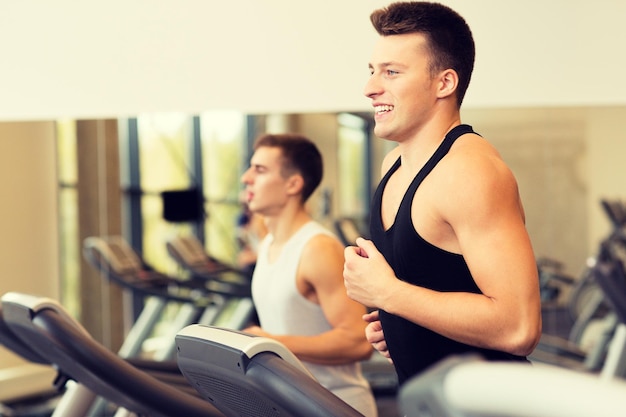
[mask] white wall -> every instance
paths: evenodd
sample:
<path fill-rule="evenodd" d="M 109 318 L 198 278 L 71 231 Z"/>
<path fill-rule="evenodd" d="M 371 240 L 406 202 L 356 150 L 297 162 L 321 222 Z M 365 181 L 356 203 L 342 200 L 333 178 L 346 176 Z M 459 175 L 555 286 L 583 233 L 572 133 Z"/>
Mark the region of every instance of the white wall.
<path fill-rule="evenodd" d="M 23 0 L 0 2 L 0 49 L 3 63 L 0 67 L 0 120 L 122 116 L 155 111 L 197 111 L 209 109 L 238 109 L 254 113 L 368 110 L 369 103 L 360 92 L 368 75 L 367 64 L 375 34 L 367 18 L 372 10 L 390 2 L 381 0 L 228 0 L 116 0 L 93 2 L 74 0 Z M 475 75 L 466 100 L 467 107 L 626 104 L 626 86 L 619 71 L 626 66 L 626 49 L 621 45 L 626 33 L 622 20 L 626 13 L 625 0 L 528 0 L 523 2 L 508 0 L 443 0 L 466 17 L 475 34 L 478 52 Z"/>

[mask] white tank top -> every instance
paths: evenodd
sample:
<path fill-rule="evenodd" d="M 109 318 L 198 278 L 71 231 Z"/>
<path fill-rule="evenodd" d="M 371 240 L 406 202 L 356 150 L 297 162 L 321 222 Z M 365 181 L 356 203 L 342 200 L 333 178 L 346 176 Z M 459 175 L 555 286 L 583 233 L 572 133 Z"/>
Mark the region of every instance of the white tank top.
<path fill-rule="evenodd" d="M 268 259 L 268 250 L 273 238 L 271 234 L 267 235 L 260 244 L 252 281 L 252 294 L 261 327 L 269 333 L 280 335 L 297 335 L 310 336 L 331 330 L 331 326 L 326 319 L 320 306 L 301 295 L 296 286 L 296 274 L 303 249 L 310 239 L 319 234 L 333 235 L 317 222 L 311 221 L 301 227 L 286 243 L 277 259 L 271 264 Z M 376 416 L 376 406 L 368 383 L 361 373 L 360 363 L 329 366 L 302 362 L 321 384 L 367 417 Z"/>

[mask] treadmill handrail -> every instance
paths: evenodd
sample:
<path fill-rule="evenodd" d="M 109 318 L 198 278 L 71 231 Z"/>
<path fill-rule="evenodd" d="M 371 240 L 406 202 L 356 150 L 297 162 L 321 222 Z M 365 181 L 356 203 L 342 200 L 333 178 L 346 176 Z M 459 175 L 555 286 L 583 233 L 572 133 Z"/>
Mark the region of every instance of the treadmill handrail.
<path fill-rule="evenodd" d="M 61 305 L 44 298 L 39 302 L 32 302 L 36 310 L 30 310 L 28 304 L 32 299 L 9 293 L 2 296 L 2 304 L 5 315 L 6 323 L 23 342 L 32 346 L 35 351 L 50 362 L 64 375 L 75 380 L 95 393 L 130 411 L 170 417 L 186 416 L 193 417 L 222 416 L 217 410 L 207 402 L 173 387 L 138 369 L 105 347 L 83 331 L 81 326 L 66 313 Z M 29 311 L 30 321 L 23 320 L 25 310 Z M 26 304 L 21 305 L 16 301 L 22 299 L 27 300 Z M 18 309 L 18 315 L 11 312 Z"/>
<path fill-rule="evenodd" d="M 240 351 L 250 359 L 262 352 L 270 352 L 275 354 L 296 368 L 300 371 L 314 379 L 316 379 L 297 357 L 283 344 L 275 340 L 266 337 L 258 336 L 236 330 L 213 326 L 198 324 L 188 325 L 176 334 L 183 337 L 190 337 L 210 340 Z"/>
<path fill-rule="evenodd" d="M 232 294 L 233 286 L 211 283 L 212 285 L 195 280 L 185 280 L 145 268 L 142 261 L 136 264 L 131 268 L 116 268 L 109 265 L 111 260 L 106 260 L 105 252 L 112 252 L 107 249 L 107 240 L 115 243 L 124 242 L 123 238 L 116 236 L 111 236 L 106 239 L 98 237 L 89 237 L 85 239 L 83 249 L 83 256 L 97 271 L 102 272 L 105 277 L 121 287 L 143 295 L 160 297 L 167 300 L 191 304 L 202 307 L 207 306 L 213 303 L 215 294 L 229 296 L 238 294 Z M 128 245 L 119 245 L 131 253 L 125 255 L 130 258 L 138 257 Z"/>
<path fill-rule="evenodd" d="M 0 305 L 0 344 L 14 353 L 26 360 L 35 363 L 49 366 L 51 365 L 49 361 L 40 355 L 28 345 L 21 340 L 11 329 L 6 323 L 4 317 L 4 312 Z"/>
<path fill-rule="evenodd" d="M 193 329 L 186 328 L 176 335 L 177 351 L 177 361 L 182 373 L 204 398 L 229 417 L 238 417 L 242 415 L 309 417 L 364 417 L 361 413 L 323 386 L 319 382 L 302 371 L 300 366 L 296 366 L 281 357 L 289 358 L 291 355 L 276 342 L 265 338 L 221 328 L 208 329 L 200 325 L 194 325 Z"/>
<path fill-rule="evenodd" d="M 58 301 L 47 297 L 41 297 L 30 294 L 15 292 L 8 292 L 2 296 L 2 305 L 13 304 L 16 308 L 4 308 L 6 320 L 30 322 L 32 317 L 38 313 L 46 309 L 51 309 L 55 311 L 67 321 L 73 325 L 87 337 L 91 337 L 86 329 L 76 320 L 65 309 Z"/>
<path fill-rule="evenodd" d="M 545 364 L 529 364 L 509 362 L 491 362 L 480 360 L 475 357 L 453 357 L 445 359 L 419 375 L 406 382 L 400 390 L 399 403 L 401 410 L 406 417 L 417 417 L 435 415 L 439 417 L 487 416 L 504 415 L 511 417 L 584 417 L 593 416 L 614 417 L 623 416 L 624 399 L 626 395 L 626 381 L 619 379 L 606 380 L 597 375 Z"/>

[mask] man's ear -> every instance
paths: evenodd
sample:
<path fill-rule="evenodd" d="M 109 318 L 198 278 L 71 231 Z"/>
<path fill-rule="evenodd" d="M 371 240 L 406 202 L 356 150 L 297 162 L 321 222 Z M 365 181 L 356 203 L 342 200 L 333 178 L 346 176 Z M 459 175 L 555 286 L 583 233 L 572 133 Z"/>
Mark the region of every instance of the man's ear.
<path fill-rule="evenodd" d="M 439 98 L 444 98 L 449 96 L 455 93 L 458 86 L 459 79 L 457 74 L 455 70 L 451 69 L 446 69 L 439 74 L 438 95 Z"/>
<path fill-rule="evenodd" d="M 287 193 L 290 195 L 294 195 L 301 194 L 304 185 L 304 181 L 303 177 L 299 174 L 293 174 L 288 178 L 287 183 Z"/>

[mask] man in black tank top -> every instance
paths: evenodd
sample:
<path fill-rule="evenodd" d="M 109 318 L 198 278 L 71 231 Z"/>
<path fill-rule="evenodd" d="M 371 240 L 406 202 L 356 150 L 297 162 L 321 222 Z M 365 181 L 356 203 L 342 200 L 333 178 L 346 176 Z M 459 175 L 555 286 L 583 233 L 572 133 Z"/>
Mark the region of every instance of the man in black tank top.
<path fill-rule="evenodd" d="M 541 312 L 536 262 L 524 221 L 524 213 L 514 176 L 493 147 L 469 126 L 461 123 L 460 107 L 469 84 L 474 62 L 474 43 L 471 32 L 464 19 L 448 7 L 436 3 L 401 2 L 373 12 L 370 19 L 380 36 L 369 64 L 371 77 L 364 89 L 374 108 L 376 136 L 396 142 L 398 146 L 386 156 L 381 169 L 382 179 L 373 197 L 370 224 L 371 241 L 360 238 L 345 251 L 344 279 L 348 295 L 373 310 L 363 318 L 369 322 L 365 335 L 373 346 L 394 363 L 401 384 L 429 366 L 451 354 L 478 353 L 487 359 L 525 361 L 538 342 L 541 332 Z"/>

